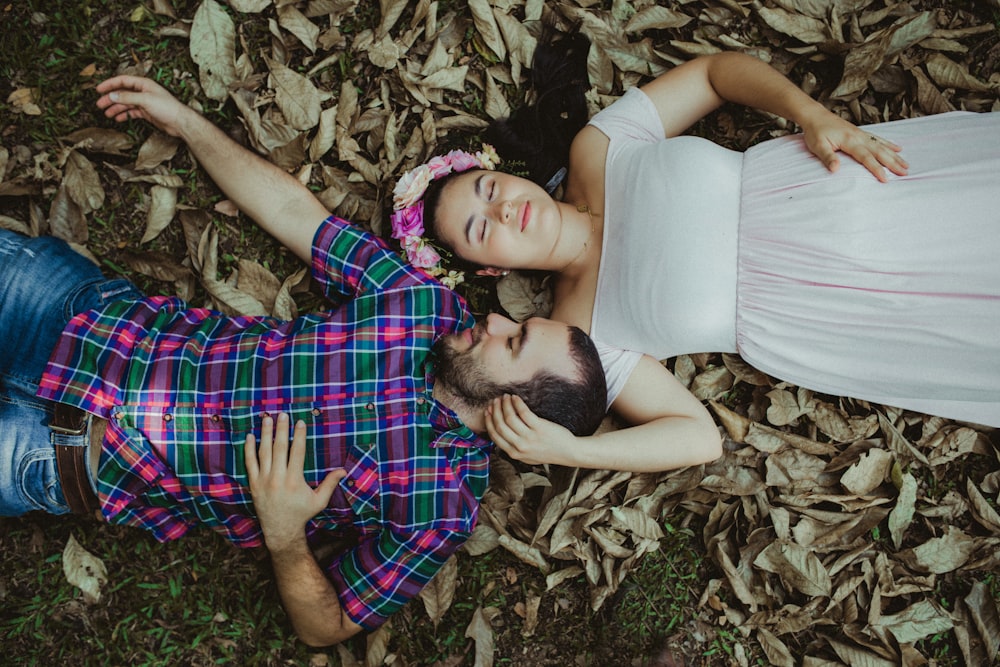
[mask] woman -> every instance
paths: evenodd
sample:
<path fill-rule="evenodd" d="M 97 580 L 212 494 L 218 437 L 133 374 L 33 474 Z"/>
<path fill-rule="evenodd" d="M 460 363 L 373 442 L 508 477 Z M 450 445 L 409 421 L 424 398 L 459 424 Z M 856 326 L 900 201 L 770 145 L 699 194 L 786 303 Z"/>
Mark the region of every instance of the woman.
<path fill-rule="evenodd" d="M 555 201 L 536 183 L 487 169 L 451 169 L 457 174 L 436 180 L 418 203 L 425 225 L 441 245 L 492 275 L 514 268 L 556 271 L 553 317 L 581 327 L 597 340 L 662 358 L 692 352 L 737 352 L 758 369 L 808 388 L 995 426 L 1000 424 L 1000 209 L 994 202 L 1000 170 L 1000 114 L 951 114 L 883 124 L 860 129 L 832 114 L 767 65 L 746 55 L 726 53 L 695 59 L 626 94 L 577 133 L 570 149 L 563 201 Z M 726 100 L 756 107 L 795 121 L 804 134 L 764 142 L 741 154 L 680 133 Z M 613 407 L 648 394 L 653 370 L 631 374 Z M 634 355 L 606 365 L 628 375 Z M 393 221 L 405 220 L 416 202 L 403 200 Z"/>

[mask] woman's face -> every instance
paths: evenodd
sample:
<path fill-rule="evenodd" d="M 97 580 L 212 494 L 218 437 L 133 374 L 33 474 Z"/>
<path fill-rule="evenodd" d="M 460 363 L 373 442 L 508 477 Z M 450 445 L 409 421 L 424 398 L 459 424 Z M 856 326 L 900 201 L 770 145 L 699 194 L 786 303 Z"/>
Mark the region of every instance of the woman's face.
<path fill-rule="evenodd" d="M 437 210 L 436 230 L 442 241 L 464 259 L 487 267 L 508 268 L 546 268 L 545 261 L 555 247 L 561 228 L 560 212 L 556 203 L 541 187 L 526 179 L 499 172 L 483 170 L 470 170 L 455 177 L 442 191 Z"/>

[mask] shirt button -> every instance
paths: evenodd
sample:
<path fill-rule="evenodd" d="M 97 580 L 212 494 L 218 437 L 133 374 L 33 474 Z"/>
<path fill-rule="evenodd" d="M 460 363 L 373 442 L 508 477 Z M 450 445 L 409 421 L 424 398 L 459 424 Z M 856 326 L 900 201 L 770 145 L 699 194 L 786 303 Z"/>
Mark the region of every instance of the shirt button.
<path fill-rule="evenodd" d="M 318 408 L 314 408 L 312 411 L 312 415 L 315 416 L 320 416 L 321 414 L 321 410 Z"/>
<path fill-rule="evenodd" d="M 165 413 L 163 416 L 163 420 L 166 422 L 170 422 L 172 419 L 172 415 L 169 413 Z"/>
<path fill-rule="evenodd" d="M 221 421 L 221 417 L 216 414 L 211 416 L 211 421 L 215 423 L 217 423 Z"/>
<path fill-rule="evenodd" d="M 346 486 L 354 488 L 355 484 L 355 483 L 353 479 L 347 479 L 345 483 Z"/>
<path fill-rule="evenodd" d="M 375 407 L 373 403 L 369 403 L 365 406 L 367 410 L 371 411 L 375 409 Z"/>
<path fill-rule="evenodd" d="M 426 401 L 424 397 L 418 397 L 416 401 L 417 404 L 419 405 L 423 405 Z"/>

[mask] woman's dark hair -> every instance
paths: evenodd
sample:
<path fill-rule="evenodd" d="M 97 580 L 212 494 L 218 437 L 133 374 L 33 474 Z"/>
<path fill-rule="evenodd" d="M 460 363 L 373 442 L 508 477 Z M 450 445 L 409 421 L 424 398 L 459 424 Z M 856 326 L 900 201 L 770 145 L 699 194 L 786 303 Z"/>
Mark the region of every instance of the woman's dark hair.
<path fill-rule="evenodd" d="M 523 162 L 529 179 L 544 187 L 559 170 L 567 166 L 571 142 L 589 119 L 585 94 L 590 87 L 587 69 L 587 60 L 590 44 L 586 36 L 579 33 L 568 34 L 556 40 L 552 31 L 547 31 L 539 41 L 533 59 L 528 96 L 532 101 L 516 110 L 509 119 L 494 121 L 485 132 L 485 139 L 494 145 L 504 162 Z"/>

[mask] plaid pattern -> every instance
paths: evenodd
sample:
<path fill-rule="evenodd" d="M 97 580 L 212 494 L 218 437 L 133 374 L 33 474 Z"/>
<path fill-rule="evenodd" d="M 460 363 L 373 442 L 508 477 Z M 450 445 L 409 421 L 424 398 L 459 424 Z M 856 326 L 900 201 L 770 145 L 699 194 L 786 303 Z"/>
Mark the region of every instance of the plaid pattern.
<path fill-rule="evenodd" d="M 473 325 L 462 298 L 404 262 L 379 240 L 332 216 L 320 227 L 313 244 L 313 276 L 336 307 L 288 321 L 262 317 L 229 317 L 204 309 L 193 309 L 177 298 L 156 297 L 112 304 L 102 310 L 86 312 L 71 320 L 49 362 L 38 395 L 75 405 L 109 420 L 98 481 L 103 513 L 110 522 L 142 526 L 161 540 L 177 539 L 198 523 L 210 526 L 241 547 L 263 544 L 247 485 L 243 449 L 247 433 L 260 433 L 262 415 L 284 411 L 308 424 L 307 480 L 315 486 L 334 467 L 348 470 L 328 508 L 307 525 L 310 539 L 325 533 L 357 535 L 358 544 L 327 567 L 349 616 L 362 626 L 372 629 L 416 594 L 471 532 L 488 479 L 489 443 L 476 436 L 447 408 L 434 401 L 426 361 L 435 340 Z"/>

